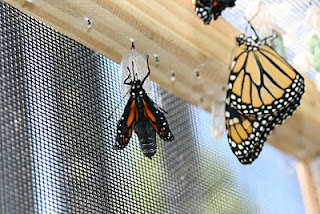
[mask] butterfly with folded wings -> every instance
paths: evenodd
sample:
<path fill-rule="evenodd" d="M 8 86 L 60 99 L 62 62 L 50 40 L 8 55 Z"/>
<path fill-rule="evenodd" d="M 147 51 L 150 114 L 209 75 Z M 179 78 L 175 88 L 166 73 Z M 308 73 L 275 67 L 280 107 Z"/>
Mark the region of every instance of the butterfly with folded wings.
<path fill-rule="evenodd" d="M 127 78 L 125 79 L 124 84 L 131 86 L 130 91 L 130 97 L 126 105 L 123 113 L 117 125 L 117 132 L 115 148 L 117 149 L 121 149 L 125 148 L 128 144 L 132 135 L 133 129 L 139 137 L 140 147 L 144 155 L 150 158 L 156 153 L 156 142 L 155 133 L 159 133 L 158 134 L 162 140 L 166 141 L 170 141 L 174 140 L 174 137 L 171 131 L 170 131 L 168 123 L 162 109 L 154 102 L 151 99 L 143 88 L 143 84 L 150 74 L 150 70 L 147 55 L 147 60 L 148 72 L 141 82 L 136 75 L 133 70 L 133 80 L 131 74 L 129 67 L 127 67 L 129 74 Z"/>
<path fill-rule="evenodd" d="M 236 38 L 239 46 L 231 66 L 231 70 L 229 78 L 226 102 L 226 110 L 225 114 L 226 120 L 226 126 L 229 144 L 233 152 L 242 164 L 251 164 L 259 155 L 268 136 L 274 129 L 277 125 L 281 125 L 285 119 L 292 115 L 300 104 L 301 99 L 305 88 L 303 77 L 270 46 L 268 40 L 272 41 L 275 37 L 272 35 L 263 39 L 259 38 L 255 30 L 249 20 L 249 24 L 255 35 L 249 36 L 243 34 Z"/>

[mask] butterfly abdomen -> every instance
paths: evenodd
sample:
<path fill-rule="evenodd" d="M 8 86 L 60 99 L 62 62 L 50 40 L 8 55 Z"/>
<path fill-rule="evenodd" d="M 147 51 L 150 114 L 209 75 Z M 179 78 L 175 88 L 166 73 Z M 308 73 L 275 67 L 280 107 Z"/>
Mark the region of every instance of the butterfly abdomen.
<path fill-rule="evenodd" d="M 151 158 L 156 152 L 156 147 L 157 149 L 156 142 L 156 133 L 152 126 L 150 124 L 148 120 L 142 115 L 139 119 L 135 127 L 135 132 L 137 135 L 139 139 L 139 142 L 141 150 L 146 157 Z"/>
<path fill-rule="evenodd" d="M 137 106 L 139 117 L 139 118 L 134 129 L 139 139 L 139 142 L 141 150 L 145 156 L 151 159 L 152 157 L 156 152 L 157 145 L 156 144 L 156 132 L 150 123 L 144 115 L 144 111 L 142 103 L 141 99 L 138 96 L 137 101 L 138 105 Z"/>

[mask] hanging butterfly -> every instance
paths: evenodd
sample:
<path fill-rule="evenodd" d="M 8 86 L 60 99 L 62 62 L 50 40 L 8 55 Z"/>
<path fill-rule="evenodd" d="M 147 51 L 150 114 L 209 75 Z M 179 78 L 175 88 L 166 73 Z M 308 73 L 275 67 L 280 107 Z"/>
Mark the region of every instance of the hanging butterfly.
<path fill-rule="evenodd" d="M 128 67 L 129 74 L 128 77 L 124 80 L 124 84 L 131 86 L 130 93 L 130 97 L 125 107 L 123 114 L 118 123 L 117 128 L 116 144 L 115 147 L 117 149 L 122 149 L 126 147 L 129 142 L 132 135 L 133 129 L 137 133 L 139 140 L 141 149 L 144 155 L 150 158 L 156 153 L 156 147 L 155 132 L 165 141 L 171 141 L 175 139 L 169 128 L 168 123 L 161 108 L 155 104 L 147 94 L 143 88 L 143 84 L 147 78 L 150 74 L 150 70 L 148 60 L 148 56 L 147 58 L 148 73 L 142 81 L 138 79 L 137 74 L 133 72 L 133 81 L 131 78 L 131 73 Z M 134 68 L 134 65 L 131 66 Z"/>
<path fill-rule="evenodd" d="M 192 0 L 192 3 L 194 8 L 196 12 L 198 17 L 203 20 L 204 24 L 206 24 L 206 25 L 210 23 L 213 17 L 215 21 L 221 14 L 222 11 L 226 8 L 235 6 L 235 1 L 237 0 Z"/>
<path fill-rule="evenodd" d="M 304 80 L 302 76 L 277 53 L 268 43 L 276 37 L 270 36 L 260 40 L 254 28 L 249 23 L 256 36 L 247 36 L 243 34 L 237 37 L 238 48 L 231 66 L 226 102 L 226 126 L 229 143 L 233 152 L 242 164 L 251 164 L 259 155 L 262 149 L 263 145 L 271 131 L 278 125 L 282 124 L 285 119 L 293 114 L 296 109 L 300 104 L 301 98 L 304 92 Z"/>

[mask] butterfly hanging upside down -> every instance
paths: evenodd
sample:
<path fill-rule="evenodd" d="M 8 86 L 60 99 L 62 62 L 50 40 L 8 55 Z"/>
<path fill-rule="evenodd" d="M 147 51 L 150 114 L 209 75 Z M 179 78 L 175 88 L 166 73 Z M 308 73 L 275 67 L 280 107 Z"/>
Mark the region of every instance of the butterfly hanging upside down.
<path fill-rule="evenodd" d="M 118 123 L 117 128 L 116 144 L 115 147 L 117 149 L 122 149 L 126 147 L 129 142 L 132 135 L 133 129 L 139 137 L 140 147 L 144 155 L 150 158 L 156 153 L 156 141 L 155 132 L 157 132 L 161 138 L 165 141 L 171 141 L 175 139 L 169 128 L 168 123 L 162 111 L 151 99 L 143 88 L 143 84 L 147 78 L 150 74 L 150 70 L 148 60 L 148 56 L 147 59 L 148 72 L 141 82 L 136 75 L 133 70 L 133 81 L 131 78 L 131 73 L 128 67 L 129 74 L 124 83 L 131 86 L 130 93 L 130 97 L 125 107 L 123 114 Z M 132 68 L 135 66 L 133 64 Z"/>
<path fill-rule="evenodd" d="M 259 155 L 268 136 L 276 126 L 281 124 L 287 117 L 291 116 L 299 105 L 302 96 L 304 92 L 304 78 L 290 65 L 267 43 L 275 37 L 271 36 L 260 40 L 255 30 L 249 23 L 256 36 L 247 36 L 243 34 L 236 38 L 239 46 L 231 66 L 226 101 L 226 110 L 225 114 L 226 120 L 226 126 L 229 144 L 233 152 L 242 164 L 251 164 Z"/>
<path fill-rule="evenodd" d="M 215 20 L 220 16 L 222 11 L 226 8 L 235 6 L 235 1 L 237 0 L 192 0 L 192 3 L 194 8 L 196 12 L 198 17 L 203 20 L 204 24 L 209 25 L 212 19 L 213 16 L 214 20 Z"/>

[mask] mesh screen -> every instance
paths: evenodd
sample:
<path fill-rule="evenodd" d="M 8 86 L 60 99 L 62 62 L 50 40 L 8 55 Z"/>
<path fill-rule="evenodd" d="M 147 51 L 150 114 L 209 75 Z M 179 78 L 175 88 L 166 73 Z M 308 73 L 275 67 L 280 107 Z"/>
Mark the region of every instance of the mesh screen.
<path fill-rule="evenodd" d="M 2 2 L 0 6 L 0 76 L 0 213 L 184 213 L 220 213 L 224 214 L 261 213 L 281 213 L 300 214 L 305 212 L 299 188 L 296 171 L 295 161 L 273 148 L 267 145 L 258 160 L 249 166 L 242 166 L 233 155 L 225 138 L 218 142 L 210 136 L 211 115 L 191 105 L 153 84 L 152 91 L 156 101 L 168 112 L 167 118 L 176 140 L 164 143 L 158 138 L 158 151 L 151 161 L 144 157 L 140 150 L 135 133 L 127 149 L 117 151 L 113 149 L 116 131 L 116 125 L 126 101 L 121 99 L 119 65 L 6 4 Z"/>

